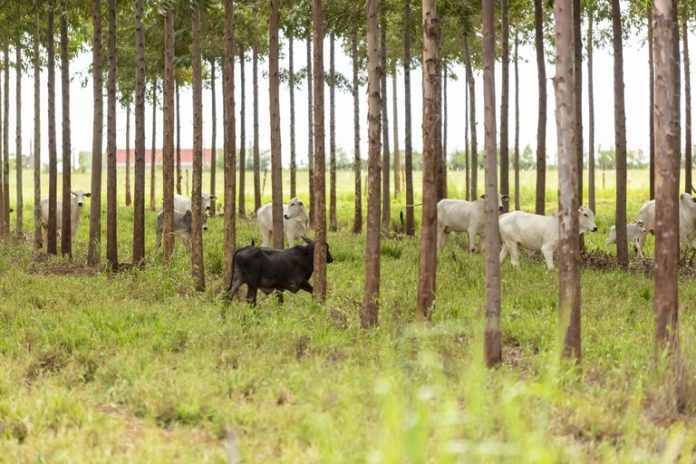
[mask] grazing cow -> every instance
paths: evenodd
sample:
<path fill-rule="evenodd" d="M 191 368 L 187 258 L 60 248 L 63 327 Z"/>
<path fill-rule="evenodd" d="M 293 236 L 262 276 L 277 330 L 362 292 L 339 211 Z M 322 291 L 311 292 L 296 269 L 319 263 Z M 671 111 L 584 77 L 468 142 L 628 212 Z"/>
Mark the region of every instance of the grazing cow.
<path fill-rule="evenodd" d="M 227 298 L 231 300 L 243 283 L 247 285 L 247 301 L 253 305 L 256 304 L 257 291 L 261 289 L 266 295 L 274 291 L 278 291 L 278 300 L 281 305 L 283 301 L 281 292 L 286 290 L 295 293 L 301 289 L 311 293 L 313 289 L 309 282 L 313 272 L 314 242 L 303 237 L 307 245 L 298 245 L 288 249 L 261 248 L 252 245 L 244 247 L 236 251 L 233 257 L 232 281 L 227 293 Z M 326 255 L 327 263 L 333 262 L 327 242 L 326 247 Z"/>
<path fill-rule="evenodd" d="M 184 213 L 188 210 L 192 210 L 191 199 L 175 193 L 174 196 L 174 209 L 179 212 Z M 211 201 L 218 197 L 211 195 L 207 193 L 203 193 L 201 197 L 201 209 L 210 215 L 215 213 L 211 211 Z"/>
<path fill-rule="evenodd" d="M 471 201 L 452 199 L 444 199 L 439 201 L 437 205 L 437 226 L 438 232 L 437 241 L 438 251 L 446 246 L 449 232 L 466 232 L 468 237 L 468 248 L 470 252 L 475 252 L 475 239 L 476 235 L 483 235 L 485 220 L 484 210 L 485 200 L 485 195 L 482 195 L 478 200 Z M 503 212 L 503 200 L 509 199 L 508 195 L 502 195 L 498 194 L 498 205 L 499 211 Z"/>
<path fill-rule="evenodd" d="M 633 244 L 635 250 L 640 258 L 643 258 L 642 250 L 638 247 L 638 240 L 642 233 L 646 233 L 647 231 L 642 220 L 638 220 L 635 224 L 627 224 L 626 228 L 627 232 L 627 238 L 628 242 Z M 606 247 L 613 243 L 616 243 L 616 229 L 615 225 L 612 225 L 607 238 L 606 243 Z"/>
<path fill-rule="evenodd" d="M 73 240 L 80 222 L 81 214 L 85 199 L 91 196 L 90 192 L 86 192 L 79 190 L 71 191 L 71 241 Z M 41 216 L 42 238 L 44 244 L 47 240 L 47 234 L 49 210 L 48 198 L 41 198 Z M 56 201 L 56 217 L 57 237 L 61 238 L 62 218 L 62 201 Z"/>
<path fill-rule="evenodd" d="M 696 198 L 686 193 L 682 193 L 679 198 L 679 236 L 681 245 L 691 248 L 696 237 Z M 642 248 L 648 233 L 654 234 L 656 221 L 655 214 L 655 199 L 644 204 L 639 213 L 638 218 L 643 221 L 646 231 L 640 234 L 637 245 L 641 256 L 642 256 Z"/>
<path fill-rule="evenodd" d="M 513 267 L 519 267 L 518 244 L 530 250 L 540 250 L 544 255 L 548 271 L 554 268 L 553 259 L 553 254 L 559 244 L 559 212 L 555 213 L 551 216 L 545 216 L 519 211 L 513 211 L 500 216 L 499 221 L 502 248 L 500 254 L 500 262 L 502 263 L 509 252 Z M 596 231 L 597 227 L 594 220 L 594 213 L 586 207 L 579 207 L 579 230 L 581 234 L 586 231 Z"/>
<path fill-rule="evenodd" d="M 284 230 L 288 243 L 288 247 L 293 247 L 295 242 L 299 242 L 301 238 L 305 236 L 307 232 L 309 220 L 307 213 L 302 201 L 296 198 L 292 198 L 288 204 L 284 206 L 283 213 L 283 220 Z M 257 221 L 262 237 L 262 246 L 267 247 L 271 245 L 272 241 L 273 226 L 272 211 L 272 203 L 269 203 L 259 208 L 256 214 Z"/>
<path fill-rule="evenodd" d="M 184 213 L 174 210 L 174 221 L 173 232 L 183 243 L 187 250 L 190 250 L 190 239 L 192 230 L 191 226 L 192 214 L 190 210 L 188 210 Z M 156 233 L 155 250 L 158 250 L 160 245 L 163 231 L 164 219 L 164 212 L 160 211 L 158 214 L 156 224 Z M 202 229 L 207 231 L 207 216 L 203 214 L 202 218 L 203 220 Z"/>

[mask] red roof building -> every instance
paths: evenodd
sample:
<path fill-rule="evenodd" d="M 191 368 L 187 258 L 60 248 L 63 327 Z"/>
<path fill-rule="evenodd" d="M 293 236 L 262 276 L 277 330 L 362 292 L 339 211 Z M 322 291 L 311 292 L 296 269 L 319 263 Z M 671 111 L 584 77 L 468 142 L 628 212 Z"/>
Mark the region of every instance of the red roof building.
<path fill-rule="evenodd" d="M 193 154 L 193 149 L 189 148 L 182 148 L 180 151 L 181 161 L 181 165 L 187 167 L 192 166 Z M 126 149 L 118 149 L 116 153 L 117 162 L 117 166 L 121 167 L 125 167 L 126 163 Z M 208 148 L 203 148 L 203 166 L 210 166 L 211 156 L 212 151 Z M 155 165 L 162 166 L 163 149 L 155 149 Z M 145 165 L 150 167 L 151 155 L 151 149 L 145 149 Z M 134 149 L 130 148 L 131 165 L 134 165 Z M 106 154 L 105 152 L 103 164 L 106 166 Z M 174 155 L 176 161 L 176 149 Z"/>

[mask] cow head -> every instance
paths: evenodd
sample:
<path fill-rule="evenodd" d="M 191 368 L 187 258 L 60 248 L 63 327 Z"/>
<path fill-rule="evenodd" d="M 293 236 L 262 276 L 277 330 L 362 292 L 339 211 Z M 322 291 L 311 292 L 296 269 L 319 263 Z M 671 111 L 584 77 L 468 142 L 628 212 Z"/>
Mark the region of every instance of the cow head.
<path fill-rule="evenodd" d="M 208 215 L 212 213 L 214 214 L 214 211 L 212 211 L 211 206 L 211 200 L 215 200 L 218 198 L 214 195 L 211 195 L 207 193 L 203 193 L 201 196 L 201 204 L 202 210 L 206 212 Z"/>
<path fill-rule="evenodd" d="M 184 214 L 182 219 L 186 230 L 190 232 L 192 229 L 191 222 L 192 224 L 192 214 L 190 210 L 187 210 Z"/>
<path fill-rule="evenodd" d="M 208 216 L 207 214 L 203 214 L 202 217 L 202 230 L 207 231 L 208 229 L 208 225 L 207 220 L 208 222 Z"/>
<path fill-rule="evenodd" d="M 640 232 L 644 234 L 648 232 L 644 225 L 644 221 L 642 220 L 637 220 L 635 224 L 638 228 L 640 231 Z"/>
<path fill-rule="evenodd" d="M 594 220 L 594 214 L 589 208 L 583 207 L 578 208 L 579 218 L 579 223 L 580 233 L 587 231 L 597 232 L 597 227 Z"/>
<path fill-rule="evenodd" d="M 84 204 L 84 199 L 90 197 L 92 193 L 81 191 L 83 190 L 77 190 L 75 191 L 71 191 L 71 193 L 78 207 L 82 207 Z"/>
<path fill-rule="evenodd" d="M 499 212 L 503 212 L 504 210 L 504 206 L 503 201 L 508 201 L 510 197 L 506 194 L 502 195 L 498 192 L 498 208 Z M 482 199 L 486 199 L 486 195 L 484 194 L 479 197 Z"/>
<path fill-rule="evenodd" d="M 306 211 L 303 202 L 296 198 L 292 198 L 288 204 L 284 208 L 283 215 L 283 219 L 288 220 L 302 215 L 306 215 Z"/>
<path fill-rule="evenodd" d="M 302 240 L 307 244 L 307 249 L 310 250 L 313 255 L 314 247 L 314 241 L 304 236 L 301 236 Z M 333 257 L 331 256 L 328 243 L 326 243 L 326 262 L 328 263 L 332 263 L 333 261 Z"/>
<path fill-rule="evenodd" d="M 692 197 L 690 194 L 686 193 L 682 193 L 680 196 L 680 202 L 685 206 L 691 209 L 692 211 L 696 211 L 696 198 Z"/>

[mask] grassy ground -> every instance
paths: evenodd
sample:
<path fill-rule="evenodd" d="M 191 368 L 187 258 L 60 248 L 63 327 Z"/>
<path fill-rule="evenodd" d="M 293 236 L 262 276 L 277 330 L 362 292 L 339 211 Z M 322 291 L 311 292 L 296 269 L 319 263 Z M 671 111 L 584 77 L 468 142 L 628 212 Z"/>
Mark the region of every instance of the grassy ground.
<path fill-rule="evenodd" d="M 693 462 L 696 437 L 693 401 L 678 415 L 664 402 L 666 386 L 653 372 L 653 280 L 640 262 L 629 272 L 616 271 L 603 251 L 606 234 L 613 221 L 613 173 L 607 173 L 605 188 L 598 174 L 598 232 L 585 238 L 591 258 L 583 274 L 583 361 L 581 371 L 557 363 L 557 272 L 547 273 L 540 259 L 523 257 L 521 271 L 503 264 L 502 302 L 504 365 L 492 371 L 483 368 L 481 348 L 485 289 L 483 256 L 465 253 L 454 239 L 439 257 L 436 306 L 432 326 L 414 323 L 418 244 L 416 239 L 389 240 L 383 244 L 380 326 L 367 333 L 359 328 L 358 314 L 362 291 L 364 237 L 349 233 L 352 216 L 352 175 L 339 173 L 339 232 L 328 236 L 335 262 L 328 267 L 329 295 L 323 307 L 313 304 L 308 294 L 289 295 L 283 308 L 266 296 L 256 309 L 222 300 L 222 219 L 213 217 L 205 237 L 207 292 L 196 294 L 189 275 L 189 256 L 178 246 L 171 268 L 162 269 L 153 255 L 155 213 L 148 212 L 148 261 L 143 269 L 119 274 L 61 275 L 54 273 L 71 265 L 61 258 L 45 261 L 28 246 L 12 241 L 0 243 L 0 462 L 222 462 L 233 440 L 244 462 Z M 695 358 L 696 287 L 691 276 L 680 280 L 682 338 L 689 363 Z M 629 217 L 633 218 L 647 196 L 647 173 L 630 172 Z M 123 206 L 119 212 L 120 257 L 130 262 L 132 210 Z M 84 263 L 88 228 L 86 210 L 76 239 L 74 263 Z M 533 173 L 523 173 L 523 208 L 533 207 Z M 238 244 L 246 244 L 259 235 L 253 222 L 240 222 Z M 461 196 L 461 174 L 450 173 L 450 197 Z M 549 173 L 549 211 L 556 200 L 555 172 Z M 74 175 L 75 189 L 89 186 L 88 175 Z M 31 182 L 25 177 L 25 198 L 31 198 Z M 403 198 L 394 205 L 393 218 L 403 203 Z"/>

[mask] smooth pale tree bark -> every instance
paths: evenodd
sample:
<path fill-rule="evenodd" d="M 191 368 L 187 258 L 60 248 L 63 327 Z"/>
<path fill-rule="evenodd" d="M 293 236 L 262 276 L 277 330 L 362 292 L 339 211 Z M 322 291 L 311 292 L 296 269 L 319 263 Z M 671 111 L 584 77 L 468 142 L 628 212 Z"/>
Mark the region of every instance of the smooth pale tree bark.
<path fill-rule="evenodd" d="M 484 350 L 487 366 L 492 367 L 502 362 L 502 349 L 500 325 L 501 285 L 499 252 L 500 244 L 498 221 L 498 197 L 496 147 L 495 54 L 495 25 L 494 0 L 483 0 L 482 8 L 483 30 L 483 54 L 484 68 L 483 72 L 484 94 L 484 136 L 485 158 L 485 193 L 486 197 L 484 206 L 485 222 L 486 266 L 486 321 L 484 343 Z M 503 24 L 503 31 L 507 25 L 505 18 Z M 504 44 L 508 38 L 503 38 Z"/>
<path fill-rule="evenodd" d="M 595 178 L 595 125 L 594 102 L 594 70 L 593 66 L 594 38 L 594 8 L 588 8 L 587 56 L 588 90 L 588 123 L 589 127 L 588 132 L 588 198 L 589 208 L 596 213 Z"/>
<path fill-rule="evenodd" d="M 246 153 L 246 91 L 245 68 L 245 58 L 244 51 L 240 51 L 239 61 L 240 63 L 240 120 L 240 137 L 239 180 L 239 205 L 238 212 L 240 218 L 246 218 L 245 205 Z M 229 275 L 231 278 L 231 266 Z"/>
<path fill-rule="evenodd" d="M 224 241 L 224 277 L 225 289 L 230 285 L 232 277 L 232 262 L 235 248 L 236 234 L 235 201 L 236 176 L 235 159 L 236 148 L 235 143 L 235 129 L 234 70 L 234 17 L 233 0 L 224 0 L 224 39 L 223 86 L 224 158 L 224 216 L 225 220 Z M 243 60 L 241 64 L 243 70 Z"/>
<path fill-rule="evenodd" d="M 39 0 L 34 0 L 34 24 L 33 47 L 33 55 L 34 111 L 34 129 L 33 162 L 34 198 L 34 244 L 37 249 L 44 245 L 42 241 L 41 218 L 41 105 L 40 80 L 41 66 L 40 46 L 41 36 L 40 34 L 42 25 L 39 9 Z M 101 18 L 99 18 L 99 27 L 95 27 L 94 30 L 100 32 L 101 24 Z M 98 155 L 101 161 L 101 149 L 97 152 L 93 152 Z M 97 115 L 97 107 L 95 102 L 95 115 Z M 98 72 L 99 68 L 95 66 L 93 69 Z M 101 85 L 99 85 L 100 92 L 98 96 L 101 96 Z M 94 0 L 96 4 L 99 0 Z M 93 81 L 97 82 L 97 78 Z M 99 127 L 101 131 L 101 123 Z M 94 190 L 92 192 L 94 196 Z"/>
<path fill-rule="evenodd" d="M 259 135 L 258 84 L 258 53 L 255 46 L 252 50 L 252 70 L 253 92 L 253 171 L 254 193 L 254 211 L 257 211 L 261 206 L 260 164 L 259 141 Z"/>
<path fill-rule="evenodd" d="M 576 161 L 578 165 L 578 199 L 581 206 L 583 203 L 583 154 L 584 144 L 582 118 L 582 36 L 581 27 L 582 17 L 581 0 L 573 0 L 572 4 L 573 12 L 573 30 L 575 85 L 575 101 L 578 103 L 575 105 L 576 117 Z M 581 249 L 584 249 L 584 241 L 581 235 L 580 240 Z"/>
<path fill-rule="evenodd" d="M 145 255 L 145 128 L 145 93 L 146 89 L 145 72 L 145 42 L 142 22 L 143 16 L 143 0 L 136 0 L 136 55 L 135 59 L 136 69 L 135 96 L 135 154 L 134 195 L 133 255 L 133 263 L 138 265 L 143 262 Z M 153 101 L 154 99 L 154 88 L 153 90 Z"/>
<path fill-rule="evenodd" d="M 336 209 L 336 139 L 335 133 L 336 129 L 335 124 L 335 86 L 336 82 L 335 73 L 335 37 L 333 33 L 330 34 L 330 61 L 329 80 L 330 84 L 329 88 L 330 100 L 330 122 L 329 126 L 330 132 L 330 158 L 329 162 L 330 166 L 329 224 L 329 231 L 337 231 L 338 225 Z"/>
<path fill-rule="evenodd" d="M 149 207 L 150 211 L 156 211 L 155 197 L 156 185 L 155 187 L 156 177 L 156 140 L 157 132 L 156 128 L 157 114 L 157 79 L 153 79 L 152 84 L 152 128 L 150 162 L 150 190 Z"/>
<path fill-rule="evenodd" d="M 71 198 L 71 174 L 72 170 L 71 159 L 70 102 L 70 81 L 68 47 L 68 0 L 63 0 L 60 23 L 61 73 L 62 119 L 62 213 L 61 236 L 61 253 L 72 257 Z"/>
<path fill-rule="evenodd" d="M 626 225 L 626 208 L 627 200 L 626 191 L 627 187 L 626 134 L 624 93 L 622 26 L 620 4 L 619 0 L 612 0 L 613 45 L 614 65 L 614 101 L 616 172 L 616 210 L 615 214 L 617 257 L 620 266 L 625 269 L 628 267 L 628 249 Z"/>
<path fill-rule="evenodd" d="M 546 75 L 543 38 L 543 11 L 542 0 L 534 0 L 535 30 L 535 42 L 538 78 L 538 110 L 537 143 L 536 178 L 536 193 L 535 210 L 536 214 L 545 214 L 546 167 L 546 117 L 547 105 L 546 82 Z"/>
<path fill-rule="evenodd" d="M 654 125 L 655 91 L 654 55 L 653 44 L 654 46 L 654 39 L 652 7 L 652 2 L 647 2 L 646 9 L 647 9 L 648 39 L 648 50 L 649 58 L 648 62 L 649 72 L 649 196 L 651 200 L 655 198 L 655 129 Z"/>
<path fill-rule="evenodd" d="M 437 256 L 436 247 L 438 177 L 438 162 L 441 156 L 441 115 L 440 82 L 441 78 L 440 57 L 440 29 L 435 0 L 422 0 L 423 28 L 423 195 L 417 301 L 417 313 L 419 318 L 430 320 L 435 299 Z"/>
<path fill-rule="evenodd" d="M 514 48 L 514 77 L 515 81 L 514 85 L 515 89 L 515 123 L 514 146 L 514 170 L 515 190 L 514 194 L 515 198 L 515 210 L 520 210 L 520 189 L 519 146 L 519 135 L 520 131 L 519 124 L 520 115 L 519 108 L 519 71 L 518 66 L 519 56 L 518 52 L 519 38 L 518 30 L 515 31 Z"/>
<path fill-rule="evenodd" d="M 98 266 L 101 259 L 101 195 L 102 173 L 102 155 L 104 128 L 104 87 L 102 49 L 102 17 L 101 0 L 92 0 L 92 95 L 94 99 L 94 117 L 92 121 L 92 181 L 90 193 L 92 194 L 89 206 L 89 244 L 87 250 L 87 264 L 91 266 Z M 38 101 L 34 109 L 38 113 Z M 39 153 L 35 151 L 35 157 Z"/>
<path fill-rule="evenodd" d="M 310 31 L 307 37 L 306 47 L 307 55 L 307 76 L 308 98 L 308 165 L 309 187 L 309 209 L 308 213 L 310 222 L 310 226 L 314 224 L 315 195 L 314 184 L 314 141 L 313 112 L 313 81 L 312 58 L 311 49 L 312 51 L 312 37 Z"/>
<path fill-rule="evenodd" d="M 393 105 L 392 109 L 393 143 L 394 150 L 393 152 L 394 166 L 393 170 L 394 174 L 394 196 L 396 199 L 401 191 L 401 165 L 399 141 L 398 107 L 397 88 L 397 69 L 395 63 L 392 69 L 392 101 Z"/>
<path fill-rule="evenodd" d="M 47 65 L 48 71 L 47 75 L 48 95 L 48 136 L 49 170 L 48 215 L 46 248 L 48 254 L 57 254 L 57 157 L 56 134 L 55 111 L 55 59 L 54 36 L 54 20 L 55 0 L 49 0 L 48 7 L 47 30 Z M 5 232 L 4 223 L 4 210 L 3 213 L 3 232 Z M 3 186 L 3 198 L 4 196 L 4 184 Z"/>
<path fill-rule="evenodd" d="M 313 58 L 314 110 L 313 114 L 315 139 L 314 154 L 314 198 L 315 202 L 312 206 L 314 218 L 315 244 L 314 253 L 313 300 L 323 302 L 326 297 L 326 227 L 325 194 L 325 153 L 324 140 L 325 136 L 324 119 L 324 79 L 323 50 L 324 30 L 323 19 L 323 0 L 312 0 L 314 54 Z"/>
<path fill-rule="evenodd" d="M 197 5 L 192 10 L 192 95 L 193 121 L 193 163 L 191 200 L 192 212 L 191 252 L 192 272 L 196 290 L 201 291 L 205 290 L 205 276 L 204 271 L 202 225 L 202 102 L 202 81 L 201 58 L 201 33 L 200 29 L 201 17 L 201 7 Z"/>
<path fill-rule="evenodd" d="M 360 98 L 359 89 L 359 63 L 357 30 L 354 30 L 351 42 L 351 48 L 353 76 L 352 87 L 353 100 L 354 132 L 354 183 L 355 187 L 354 196 L 354 210 L 353 233 L 360 233 L 362 229 L 363 218 L 362 207 L 361 163 L 360 148 L 360 121 L 359 102 Z"/>
<path fill-rule="evenodd" d="M 23 235 L 23 179 L 22 132 L 21 104 L 22 72 L 21 68 L 22 58 L 22 51 L 21 41 L 17 40 L 15 44 L 15 70 L 16 74 L 15 85 L 15 110 L 16 114 L 15 121 L 16 136 L 15 138 L 16 146 L 15 150 L 16 168 L 16 200 L 15 211 L 17 236 L 22 239 Z"/>
<path fill-rule="evenodd" d="M 501 0 L 501 71 L 500 122 L 500 193 L 504 195 L 510 195 L 509 180 L 509 66 L 510 62 L 509 51 L 509 0 Z M 504 200 L 503 204 L 506 212 L 508 210 L 508 202 Z"/>
<path fill-rule="evenodd" d="M 692 134 L 691 95 L 689 45 L 688 36 L 689 32 L 687 26 L 688 4 L 684 4 L 684 12 L 682 16 L 682 33 L 684 77 L 685 107 L 685 147 L 684 151 L 685 155 L 685 192 L 690 194 L 693 190 L 692 179 Z"/>
<path fill-rule="evenodd" d="M 382 153 L 383 153 L 382 166 L 382 230 L 387 232 L 391 226 L 390 169 L 390 155 L 389 136 L 387 82 L 387 50 L 386 37 L 387 21 L 386 23 L 385 5 L 380 5 L 380 22 L 381 78 L 381 93 L 382 141 Z"/>
<path fill-rule="evenodd" d="M 653 22 L 653 54 L 655 78 L 655 99 L 654 116 L 655 138 L 655 186 L 656 216 L 655 239 L 655 335 L 656 351 L 659 355 L 665 350 L 673 356 L 678 352 L 678 283 L 679 209 L 677 201 L 679 188 L 678 178 L 679 164 L 679 153 L 677 149 L 677 127 L 679 118 L 675 101 L 678 97 L 676 90 L 677 77 L 673 63 L 673 43 L 679 39 L 674 29 L 672 0 L 655 0 L 652 12 Z"/>
<path fill-rule="evenodd" d="M 580 244 L 578 228 L 579 221 L 578 176 L 578 166 L 576 156 L 577 133 L 576 126 L 575 58 L 574 54 L 573 12 L 571 0 L 559 0 L 554 3 L 555 33 L 556 74 L 553 81 L 556 99 L 556 120 L 559 168 L 559 220 L 560 224 L 559 237 L 559 305 L 560 333 L 564 341 L 563 356 L 575 358 L 579 362 L 581 355 L 580 308 L 580 275 L 579 258 Z"/>
<path fill-rule="evenodd" d="M 271 156 L 272 193 L 273 246 L 277 248 L 283 248 L 284 242 L 282 172 L 279 91 L 280 85 L 280 79 L 278 67 L 279 55 L 279 44 L 280 0 L 270 0 L 269 41 L 269 85 Z"/>
<path fill-rule="evenodd" d="M 179 101 L 180 94 L 179 87 L 180 87 L 177 81 L 175 86 L 176 100 L 176 193 L 181 195 L 182 193 L 181 182 L 182 178 L 181 171 L 181 159 L 180 128 L 181 130 L 180 121 L 180 99 Z"/>
<path fill-rule="evenodd" d="M 291 198 L 296 198 L 296 145 L 295 122 L 295 84 L 294 61 L 294 44 L 292 34 L 288 34 L 288 56 L 289 60 L 288 69 L 290 104 L 290 194 Z"/>
<path fill-rule="evenodd" d="M 381 238 L 380 211 L 380 182 L 381 170 L 380 165 L 381 103 L 380 82 L 381 84 L 380 68 L 381 64 L 378 13 L 380 6 L 379 0 L 367 0 L 366 5 L 367 31 L 367 84 L 368 106 L 368 174 L 369 178 L 368 187 L 367 223 L 365 255 L 365 272 L 364 293 L 360 316 L 362 328 L 367 329 L 375 326 L 378 322 L 378 318 L 380 287 L 380 242 Z"/>
<path fill-rule="evenodd" d="M 5 207 L 4 212 L 4 227 L 6 235 L 10 233 L 10 212 L 11 206 L 10 202 L 9 171 L 9 135 L 10 131 L 9 120 L 9 101 L 10 97 L 9 92 L 10 70 L 9 49 L 9 40 L 5 38 L 4 47 L 4 83 L 3 118 L 3 150 L 4 154 L 3 175 L 3 190 Z"/>
<path fill-rule="evenodd" d="M 404 20 L 403 43 L 404 48 L 403 57 L 404 81 L 404 119 L 405 135 L 404 152 L 405 174 L 406 202 L 406 234 L 411 236 L 415 235 L 414 197 L 413 184 L 412 155 L 412 138 L 411 97 L 410 72 L 411 64 L 411 39 L 410 35 L 411 13 L 411 0 L 404 0 Z"/>
<path fill-rule="evenodd" d="M 216 193 L 216 186 L 217 148 L 216 144 L 217 134 L 216 89 L 216 64 L 215 59 L 211 58 L 209 63 L 210 67 L 211 102 L 211 150 L 210 175 L 211 215 L 216 215 L 215 199 Z"/>
<path fill-rule="evenodd" d="M 126 139 L 125 143 L 126 147 L 126 162 L 125 185 L 125 202 L 126 206 L 131 206 L 132 202 L 131 183 L 131 177 L 130 173 L 131 169 L 131 161 L 130 138 L 130 131 L 131 113 L 130 102 L 128 102 L 125 109 L 126 111 L 126 124 L 125 133 Z"/>
<path fill-rule="evenodd" d="M 107 89 L 107 193 L 106 254 L 107 268 L 114 271 L 118 270 L 117 213 L 116 127 L 116 25 L 116 18 L 117 0 L 109 0 L 108 11 L 108 66 Z M 142 161 L 144 154 L 144 122 L 143 118 L 144 106 L 144 57 L 138 53 L 136 57 L 136 98 L 135 102 L 136 124 L 136 168 L 134 200 L 135 225 L 140 217 L 144 228 L 144 213 L 142 209 L 144 202 L 144 179 L 139 183 L 138 178 L 138 143 L 142 144 L 140 155 Z M 136 22 L 142 18 L 142 12 L 143 0 L 136 0 L 136 10 L 140 13 L 136 18 Z M 137 195 L 140 184 L 141 194 L 140 199 Z M 142 38 L 142 25 L 140 25 L 140 33 Z M 145 53 L 142 46 L 139 53 Z M 141 216 L 137 216 L 139 211 Z"/>
<path fill-rule="evenodd" d="M 174 246 L 174 237 L 173 233 L 174 225 L 174 129 L 175 110 L 174 106 L 175 94 L 175 49 L 174 10 L 170 8 L 164 12 L 164 65 L 163 88 L 163 171 L 162 175 L 163 183 L 163 227 L 162 231 L 163 239 L 163 262 L 168 265 Z M 211 82 L 214 80 L 211 74 Z"/>
<path fill-rule="evenodd" d="M 478 154 L 476 126 L 475 79 L 474 78 L 470 52 L 469 47 L 469 38 L 465 35 L 463 41 L 464 58 L 466 78 L 468 87 L 469 107 L 469 124 L 471 141 L 470 182 L 470 189 L 469 199 L 474 200 L 478 197 L 477 193 L 478 175 Z"/>

